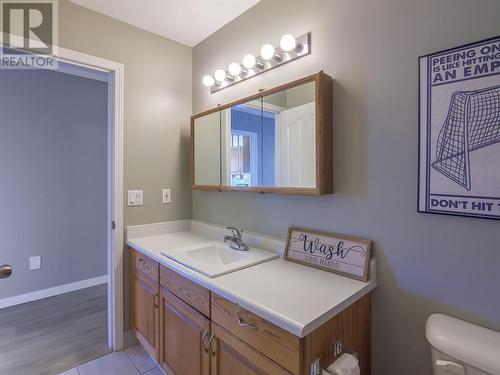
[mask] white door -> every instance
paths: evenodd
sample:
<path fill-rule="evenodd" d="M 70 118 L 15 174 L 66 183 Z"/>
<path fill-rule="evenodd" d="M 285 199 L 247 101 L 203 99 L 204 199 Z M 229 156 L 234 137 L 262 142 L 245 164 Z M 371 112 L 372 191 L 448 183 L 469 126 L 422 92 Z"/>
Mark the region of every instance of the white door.
<path fill-rule="evenodd" d="M 279 156 L 278 161 L 277 176 L 280 186 L 305 187 L 316 187 L 315 144 L 315 103 L 311 102 L 297 107 L 282 111 L 280 115 L 279 127 L 280 125 L 278 148 Z"/>

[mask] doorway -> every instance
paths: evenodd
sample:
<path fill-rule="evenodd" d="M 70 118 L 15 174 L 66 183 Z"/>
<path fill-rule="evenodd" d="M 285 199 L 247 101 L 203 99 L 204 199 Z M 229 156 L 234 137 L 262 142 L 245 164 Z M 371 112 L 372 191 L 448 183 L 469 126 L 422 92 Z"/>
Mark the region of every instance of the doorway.
<path fill-rule="evenodd" d="M 110 350 L 120 350 L 123 345 L 122 268 L 123 235 L 122 172 L 122 129 L 123 65 L 68 50 L 59 49 L 59 71 L 22 70 L 0 71 L 0 90 L 8 90 L 0 104 L 3 108 L 0 167 L 3 195 L 10 197 L 0 213 L 4 235 L 9 237 L 0 250 L 0 264 L 12 265 L 12 276 L 0 281 L 0 330 L 3 340 L 0 352 L 9 356 L 10 364 L 31 362 L 39 371 L 24 370 L 18 373 L 44 373 L 40 365 L 52 365 L 59 361 L 63 363 L 69 358 L 84 361 Z M 88 338 L 88 350 L 79 358 L 69 345 Z M 58 360 L 37 357 L 34 353 L 37 345 L 58 356 Z M 79 363 L 62 364 L 57 370 L 63 370 Z M 21 354 L 23 348 L 31 351 L 31 357 Z M 81 326 L 86 326 L 86 335 L 78 331 Z M 0 368 L 0 373 L 17 373 Z M 56 368 L 52 367 L 47 373 L 57 373 Z M 17 347 L 6 348 L 9 342 Z M 67 339 L 68 345 L 60 345 Z M 7 365 L 4 357 L 0 362 Z"/>

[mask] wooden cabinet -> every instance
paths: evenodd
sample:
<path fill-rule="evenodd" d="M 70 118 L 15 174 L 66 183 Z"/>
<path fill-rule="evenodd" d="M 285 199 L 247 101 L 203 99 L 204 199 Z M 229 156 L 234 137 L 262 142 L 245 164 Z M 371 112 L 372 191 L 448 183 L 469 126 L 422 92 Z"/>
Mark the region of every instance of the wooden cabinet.
<path fill-rule="evenodd" d="M 159 299 L 158 292 L 159 287 L 157 282 L 152 280 L 137 270 L 132 270 L 131 283 L 131 300 L 132 314 L 131 318 L 132 330 L 147 352 L 158 361 L 159 327 L 159 316 L 158 303 Z"/>
<path fill-rule="evenodd" d="M 273 88 L 262 90 L 257 93 L 230 103 L 220 105 L 191 117 L 191 166 L 192 188 L 200 190 L 253 192 L 266 193 L 312 195 L 333 194 L 333 125 L 333 79 L 322 71 Z"/>
<path fill-rule="evenodd" d="M 182 276 L 165 266 L 161 265 L 160 268 L 160 285 L 175 295 L 190 306 L 207 317 L 210 317 L 210 292 L 205 288 Z"/>
<path fill-rule="evenodd" d="M 240 340 L 216 324 L 211 323 L 213 338 L 211 348 L 212 356 L 211 375 L 218 375 L 292 375 L 287 371 L 271 360 L 244 342 Z"/>
<path fill-rule="evenodd" d="M 167 375 L 210 375 L 210 354 L 209 350 L 210 328 L 210 321 L 164 288 L 161 288 L 161 317 L 160 322 L 161 326 L 160 341 L 160 362 L 161 366 Z"/>
<path fill-rule="evenodd" d="M 133 250 L 131 254 L 132 260 L 132 270 L 146 276 L 153 281 L 157 283 L 159 278 L 159 264 L 155 261 Z"/>
<path fill-rule="evenodd" d="M 267 321 L 231 302 L 213 293 L 211 297 L 212 316 L 211 314 L 212 321 L 253 347 L 283 367 L 294 373 L 298 373 L 300 368 L 300 339 L 279 327 Z"/>
<path fill-rule="evenodd" d="M 333 349 L 335 341 L 340 340 L 350 349 L 357 352 L 362 375 L 370 375 L 371 349 L 371 299 L 369 294 L 356 301 L 336 316 L 323 324 L 305 337 L 298 337 L 190 280 L 151 259 L 132 251 L 131 301 L 132 307 L 132 329 L 144 348 L 161 366 L 167 375 L 309 375 L 312 363 L 319 358 L 324 368 L 336 359 Z"/>

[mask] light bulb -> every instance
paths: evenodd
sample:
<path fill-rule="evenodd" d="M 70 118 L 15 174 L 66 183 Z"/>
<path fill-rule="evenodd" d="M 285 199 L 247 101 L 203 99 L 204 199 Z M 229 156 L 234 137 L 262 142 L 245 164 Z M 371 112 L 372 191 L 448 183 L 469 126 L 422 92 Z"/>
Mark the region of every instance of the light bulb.
<path fill-rule="evenodd" d="M 219 69 L 215 71 L 214 76 L 217 81 L 222 83 L 223 82 L 226 80 L 226 72 L 224 70 L 220 69 Z"/>
<path fill-rule="evenodd" d="M 233 76 L 237 76 L 241 74 L 242 70 L 241 71 L 241 66 L 237 63 L 233 62 L 235 63 L 231 63 L 228 68 L 229 73 Z"/>
<path fill-rule="evenodd" d="M 203 78 L 203 84 L 208 87 L 214 86 L 215 82 L 214 78 L 210 75 L 205 75 Z"/>
<path fill-rule="evenodd" d="M 243 59 L 243 63 L 244 67 L 248 69 L 252 69 L 255 65 L 256 64 L 256 60 L 254 56 L 251 54 L 246 54 Z"/>
<path fill-rule="evenodd" d="M 274 47 L 270 44 L 265 44 L 261 49 L 261 55 L 263 59 L 267 60 L 271 59 L 274 55 L 275 51 Z"/>
<path fill-rule="evenodd" d="M 295 39 L 292 35 L 288 34 L 284 35 L 283 35 L 280 41 L 280 48 L 287 52 L 293 50 L 296 46 L 297 44 Z"/>

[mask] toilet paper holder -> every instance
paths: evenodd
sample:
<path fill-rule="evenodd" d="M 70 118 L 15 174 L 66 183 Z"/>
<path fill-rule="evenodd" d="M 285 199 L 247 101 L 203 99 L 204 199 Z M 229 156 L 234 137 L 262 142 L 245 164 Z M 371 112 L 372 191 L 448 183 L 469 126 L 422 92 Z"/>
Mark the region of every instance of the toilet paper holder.
<path fill-rule="evenodd" d="M 344 345 L 341 339 L 339 339 L 334 342 L 333 348 L 333 352 L 334 358 L 342 354 L 347 353 L 352 355 L 358 358 L 358 353 L 350 349 Z M 320 358 L 316 358 L 311 364 L 311 370 L 310 375 L 321 375 L 324 373 L 330 373 L 326 369 L 322 369 L 320 361 Z"/>
<path fill-rule="evenodd" d="M 358 358 L 358 353 L 352 350 L 345 346 L 344 345 L 341 339 L 339 339 L 335 341 L 334 346 L 334 357 L 346 353 L 350 354 Z"/>

